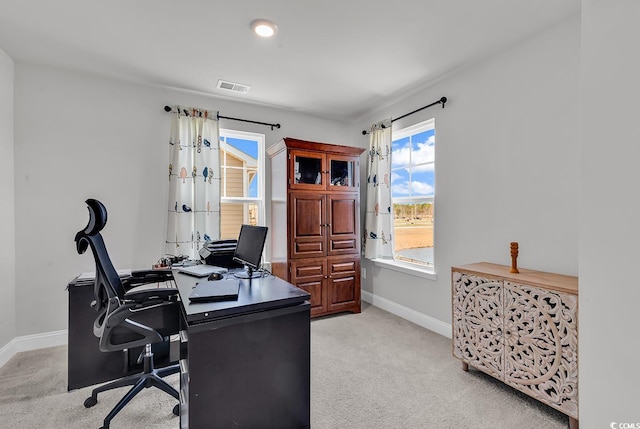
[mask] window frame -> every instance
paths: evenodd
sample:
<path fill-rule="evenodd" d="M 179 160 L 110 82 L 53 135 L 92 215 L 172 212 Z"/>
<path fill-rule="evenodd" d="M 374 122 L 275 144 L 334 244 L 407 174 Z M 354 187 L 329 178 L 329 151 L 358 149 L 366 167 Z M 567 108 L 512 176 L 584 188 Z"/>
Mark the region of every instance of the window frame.
<path fill-rule="evenodd" d="M 258 159 L 256 160 L 257 178 L 257 197 L 230 197 L 222 196 L 225 190 L 221 188 L 220 204 L 244 204 L 243 223 L 249 216 L 249 212 L 248 203 L 256 203 L 258 208 L 257 211 L 257 225 L 266 226 L 265 177 L 266 172 L 265 149 L 265 136 L 264 134 L 219 128 L 220 144 L 220 150 L 224 152 L 226 158 L 228 151 L 226 150 L 227 138 L 234 138 L 253 141 L 257 141 L 258 145 Z M 226 182 L 226 175 L 223 171 L 226 167 L 226 160 L 221 160 L 221 184 Z M 248 175 L 246 169 L 243 175 L 243 191 L 248 189 L 247 177 Z"/>
<path fill-rule="evenodd" d="M 433 265 L 429 266 L 402 260 L 396 259 L 396 253 L 394 248 L 394 260 L 383 260 L 379 259 L 374 261 L 375 265 L 401 272 L 433 280 L 437 280 L 435 253 L 435 212 L 433 216 L 434 252 Z M 393 142 L 429 130 L 434 130 L 435 136 L 435 117 L 401 129 L 396 131 L 392 129 L 392 136 L 391 138 L 392 144 L 391 150 L 393 154 Z M 422 202 L 431 203 L 435 209 L 435 200 L 436 196 L 435 183 L 436 179 L 435 176 L 436 162 L 435 151 L 433 160 L 425 163 L 413 164 L 410 162 L 407 166 L 412 169 L 419 166 L 432 164 L 434 172 L 434 192 L 432 196 L 402 197 L 395 197 L 391 196 L 392 205 L 397 202 Z M 411 181 L 411 173 L 409 173 L 409 184 Z M 394 236 L 396 235 L 394 218 Z"/>

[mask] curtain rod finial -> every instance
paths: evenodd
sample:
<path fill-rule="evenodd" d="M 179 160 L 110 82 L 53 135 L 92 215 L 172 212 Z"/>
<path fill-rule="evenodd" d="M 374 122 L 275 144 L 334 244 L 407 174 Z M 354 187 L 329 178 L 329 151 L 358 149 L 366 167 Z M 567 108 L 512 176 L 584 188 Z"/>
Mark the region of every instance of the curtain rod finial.
<path fill-rule="evenodd" d="M 445 106 L 446 101 L 447 103 L 447 97 L 442 97 L 440 100 L 440 104 L 441 102 L 443 109 Z"/>
<path fill-rule="evenodd" d="M 172 108 L 170 106 L 166 105 L 164 107 L 165 112 L 171 112 L 172 110 Z"/>

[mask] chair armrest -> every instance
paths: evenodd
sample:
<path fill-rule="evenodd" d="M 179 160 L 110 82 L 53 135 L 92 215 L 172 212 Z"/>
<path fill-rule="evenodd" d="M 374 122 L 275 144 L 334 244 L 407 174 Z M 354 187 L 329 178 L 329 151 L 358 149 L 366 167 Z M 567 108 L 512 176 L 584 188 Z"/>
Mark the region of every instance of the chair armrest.
<path fill-rule="evenodd" d="M 177 302 L 161 301 L 157 299 L 152 299 L 140 304 L 134 301 L 129 300 L 105 316 L 102 322 L 97 319 L 94 323 L 94 334 L 99 333 L 99 349 L 104 352 L 124 350 L 122 348 L 131 348 L 164 341 L 164 337 L 178 331 L 178 323 L 174 321 L 170 326 L 171 333 L 160 331 L 168 329 L 166 324 L 157 325 L 168 314 L 175 314 L 175 320 L 179 312 Z M 148 322 L 155 320 L 152 324 Z"/>
<path fill-rule="evenodd" d="M 124 296 L 124 301 L 132 301 L 141 304 L 145 303 L 147 301 L 176 301 L 178 294 L 178 288 L 169 288 L 161 287 L 159 288 L 138 288 L 127 291 Z"/>
<path fill-rule="evenodd" d="M 132 271 L 130 277 L 124 278 L 122 282 L 125 289 L 130 289 L 137 286 L 152 283 L 160 283 L 174 280 L 172 271 L 168 269 L 166 270 L 140 270 Z"/>

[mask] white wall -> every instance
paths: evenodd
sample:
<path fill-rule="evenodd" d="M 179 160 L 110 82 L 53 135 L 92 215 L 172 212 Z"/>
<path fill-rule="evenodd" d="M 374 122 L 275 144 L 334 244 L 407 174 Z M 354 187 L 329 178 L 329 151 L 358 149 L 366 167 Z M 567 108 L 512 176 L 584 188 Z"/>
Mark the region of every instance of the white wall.
<path fill-rule="evenodd" d="M 640 17 L 640 2 L 629 0 L 602 1 L 582 0 L 581 162 L 580 287 L 580 332 L 579 357 L 581 429 L 608 428 L 611 422 L 640 424 L 640 414 L 638 410 L 640 378 L 637 368 L 640 356 L 638 307 L 640 303 L 640 287 L 634 273 L 639 259 L 640 230 L 638 201 L 640 178 L 640 129 L 638 125 L 638 102 L 640 98 L 640 61 L 637 52 L 640 29 L 637 24 Z"/>
<path fill-rule="evenodd" d="M 163 111 L 163 106 L 176 104 L 220 110 L 221 115 L 283 124 L 281 129 L 272 131 L 267 127 L 226 120 L 221 121 L 221 127 L 265 133 L 267 147 L 286 136 L 345 144 L 346 125 L 332 121 L 313 118 L 293 112 L 243 104 L 66 71 L 15 63 L 15 131 L 16 255 L 17 335 L 21 336 L 58 330 L 67 328 L 67 282 L 79 272 L 94 270 L 92 254 L 77 255 L 73 239 L 76 232 L 87 224 L 88 214 L 84 200 L 92 196 L 104 202 L 109 212 L 109 221 L 103 233 L 111 257 L 117 267 L 148 268 L 162 256 L 164 240 L 168 158 L 169 115 Z"/>
<path fill-rule="evenodd" d="M 14 128 L 14 61 L 0 48 L 0 169 L 2 180 L 0 180 L 0 198 L 3 207 L 0 211 L 0 241 L 2 245 L 0 249 L 0 272 L 2 276 L 0 283 L 0 350 L 16 336 L 15 306 L 15 245 L 14 222 Z"/>
<path fill-rule="evenodd" d="M 402 127 L 435 116 L 437 137 L 436 264 L 438 281 L 429 281 L 364 264 L 368 273 L 363 289 L 446 323 L 450 323 L 450 266 L 481 260 L 509 264 L 509 241 L 520 241 L 519 266 L 580 276 L 580 422 L 583 429 L 608 427 L 611 422 L 636 422 L 639 376 L 635 369 L 638 355 L 636 314 L 640 291 L 633 278 L 640 235 L 637 218 L 638 150 L 640 135 L 636 118 L 640 70 L 636 52 L 640 4 L 632 0 L 599 1 L 582 0 L 582 15 L 480 63 L 459 72 L 349 126 L 286 112 L 20 64 L 15 65 L 15 168 L 15 177 L 17 258 L 15 288 L 12 281 L 0 283 L 0 347 L 15 336 L 66 329 L 66 283 L 76 272 L 93 269 L 90 255 L 76 255 L 72 235 L 87 222 L 83 200 L 92 195 L 107 202 L 111 216 L 106 232 L 109 248 L 118 266 L 149 266 L 162 248 L 164 195 L 156 183 L 165 176 L 168 121 L 161 108 L 165 104 L 186 104 L 221 110 L 222 114 L 284 124 L 282 130 L 271 132 L 266 128 L 223 121 L 222 126 L 267 133 L 267 146 L 286 136 L 366 147 L 367 141 L 359 131 L 387 116 L 396 117 L 446 95 L 450 100 L 445 109 L 434 107 L 393 124 Z M 13 62 L 0 51 L 0 170 L 13 148 L 12 105 L 4 93 L 12 93 Z M 12 240 L 12 209 L 0 211 L 0 239 Z M 3 181 L 0 186 L 3 202 L 13 199 L 13 187 Z M 11 299 L 4 299 L 17 288 L 17 333 Z M 12 272 L 10 251 L 0 261 L 4 272 Z M 119 151 L 129 153 L 125 161 L 117 161 Z"/>
<path fill-rule="evenodd" d="M 373 266 L 367 261 L 362 262 L 368 273 L 363 288 L 367 291 L 447 324 L 451 324 L 451 266 L 481 261 L 510 265 L 510 241 L 518 241 L 520 246 L 519 267 L 576 275 L 578 271 L 579 158 L 578 123 L 580 19 L 575 17 L 499 54 L 445 78 L 436 83 L 357 123 L 353 133 L 358 134 L 370 124 L 386 117 L 397 117 L 446 96 L 449 100 L 444 109 L 435 106 L 393 123 L 394 128 L 402 128 L 435 116 L 436 134 L 435 261 L 437 282 Z M 367 145 L 367 136 L 357 139 L 360 145 Z"/>

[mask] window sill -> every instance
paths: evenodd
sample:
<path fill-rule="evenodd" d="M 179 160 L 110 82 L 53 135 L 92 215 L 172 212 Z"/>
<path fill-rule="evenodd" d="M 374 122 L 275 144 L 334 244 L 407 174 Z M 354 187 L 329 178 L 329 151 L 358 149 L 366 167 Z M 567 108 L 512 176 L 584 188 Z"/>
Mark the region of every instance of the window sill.
<path fill-rule="evenodd" d="M 375 266 L 389 269 L 411 275 L 435 281 L 437 278 L 437 274 L 433 271 L 410 264 L 397 261 L 388 260 L 382 259 L 376 259 L 372 261 Z"/>

